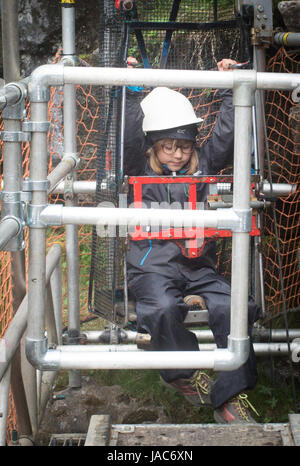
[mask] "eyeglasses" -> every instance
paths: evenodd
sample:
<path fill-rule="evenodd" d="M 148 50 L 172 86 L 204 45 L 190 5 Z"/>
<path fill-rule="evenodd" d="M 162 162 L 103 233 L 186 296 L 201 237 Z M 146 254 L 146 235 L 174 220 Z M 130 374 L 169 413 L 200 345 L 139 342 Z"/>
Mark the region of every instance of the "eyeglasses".
<path fill-rule="evenodd" d="M 191 155 L 194 149 L 194 143 L 192 142 L 187 142 L 180 144 L 178 144 L 175 139 L 172 143 L 163 143 L 162 142 L 161 147 L 164 153 L 168 155 L 172 155 L 174 153 L 179 149 L 181 150 L 183 154 L 187 155 Z"/>

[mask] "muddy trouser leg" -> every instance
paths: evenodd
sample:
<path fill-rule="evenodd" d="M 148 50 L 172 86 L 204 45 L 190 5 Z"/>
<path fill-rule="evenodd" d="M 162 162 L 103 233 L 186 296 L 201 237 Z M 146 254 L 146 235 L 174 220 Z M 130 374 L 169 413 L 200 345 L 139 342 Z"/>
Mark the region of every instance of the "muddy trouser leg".
<path fill-rule="evenodd" d="M 183 282 L 179 280 L 173 280 L 162 275 L 151 273 L 145 273 L 135 277 L 129 281 L 130 289 L 136 300 L 136 307 L 138 330 L 143 330 L 151 335 L 151 349 L 157 351 L 199 351 L 197 337 L 186 328 L 183 323 L 188 310 L 182 296 Z M 161 370 L 160 374 L 166 382 L 171 382 L 179 378 L 190 378 L 196 369 L 168 369 L 166 370 Z"/>
<path fill-rule="evenodd" d="M 230 284 L 221 276 L 216 273 L 211 269 L 208 269 L 208 273 L 200 280 L 188 283 L 184 294 L 199 294 L 204 298 L 209 315 L 209 320 L 208 324 L 214 334 L 215 342 L 218 348 L 227 348 L 227 337 L 230 332 Z M 238 369 L 233 371 L 221 371 L 213 385 L 211 395 L 213 407 L 217 408 L 234 396 L 248 389 L 254 388 L 257 380 L 256 360 L 252 342 L 250 340 L 250 353 L 247 362 Z M 249 318 L 248 333 L 251 338 L 253 324 L 258 316 L 258 307 L 251 299 L 249 302 Z"/>

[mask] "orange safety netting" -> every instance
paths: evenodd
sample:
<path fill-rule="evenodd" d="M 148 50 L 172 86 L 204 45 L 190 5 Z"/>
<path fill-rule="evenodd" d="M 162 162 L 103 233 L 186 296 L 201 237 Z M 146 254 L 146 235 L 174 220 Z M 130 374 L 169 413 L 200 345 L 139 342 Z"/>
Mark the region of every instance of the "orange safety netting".
<path fill-rule="evenodd" d="M 97 148 L 95 138 L 97 127 L 99 105 L 90 86 L 78 86 L 76 95 L 78 112 L 77 125 L 77 147 L 81 162 L 78 172 L 78 179 L 87 180 L 95 180 L 95 153 Z M 51 88 L 51 98 L 49 104 L 48 118 L 50 122 L 50 130 L 48 134 L 49 166 L 49 173 L 57 165 L 63 156 L 63 93 L 61 89 Z M 12 293 L 12 283 L 10 271 L 11 259 L 9 252 L 0 251 L 0 338 L 4 336 L 6 330 L 13 316 Z M 91 226 L 80 226 L 79 230 L 80 276 L 79 280 L 80 288 L 81 315 L 85 316 L 87 312 L 87 295 L 89 275 L 91 231 Z M 65 238 L 64 228 L 48 228 L 47 233 L 47 250 L 57 241 L 62 245 L 64 252 Z M 17 427 L 16 415 L 12 395 L 10 395 L 10 403 L 7 430 L 8 438 L 11 438 L 11 431 Z M 29 153 L 30 147 L 27 142 L 23 147 L 22 153 L 23 157 L 23 177 L 29 177 Z M 66 267 L 65 254 L 63 251 L 62 265 L 63 269 L 63 311 L 67 309 L 66 275 L 65 271 Z M 94 201 L 87 195 L 78 195 L 78 205 L 91 205 Z M 50 196 L 49 202 L 54 203 L 58 202 L 63 203 L 63 196 L 54 194 Z M 1 186 L 3 181 L 2 164 L 3 164 L 2 141 L 0 141 L 1 152 L 0 157 L 0 180 Z M 28 259 L 28 228 L 25 232 L 26 244 L 25 255 Z M 67 325 L 67 314 L 63 312 L 63 324 Z M 60 52 L 55 56 L 54 63 L 60 61 Z M 26 259 L 26 270 L 28 261 Z"/>
<path fill-rule="evenodd" d="M 284 292 L 286 304 L 286 308 L 290 310 L 299 309 L 300 303 L 300 223 L 299 219 L 300 205 L 299 187 L 300 171 L 300 104 L 294 103 L 291 98 L 291 92 L 277 91 L 269 91 L 266 96 L 266 122 L 268 138 L 270 166 L 273 183 L 297 184 L 297 191 L 287 197 L 281 198 L 275 203 L 276 219 L 278 227 L 278 235 L 281 257 L 281 267 L 284 285 Z M 262 234 L 263 240 L 264 275 L 266 310 L 273 315 L 283 312 L 283 299 L 280 280 L 280 271 L 276 241 L 274 220 L 271 209 L 264 214 L 263 230 Z M 282 47 L 269 62 L 267 68 L 268 72 L 300 73 L 300 61 L 298 52 L 288 52 Z M 269 180 L 269 165 L 266 161 L 265 168 L 265 177 Z"/>
<path fill-rule="evenodd" d="M 294 109 L 299 107 L 292 102 L 289 92 L 267 92 L 267 104 L 266 111 L 273 182 L 299 183 L 299 113 Z M 299 308 L 299 260 L 298 256 L 300 231 L 299 222 L 299 192 L 282 199 L 276 204 L 277 217 L 282 256 L 282 267 L 287 304 L 287 308 Z M 97 130 L 101 113 L 101 105 L 96 88 L 89 86 L 78 86 L 76 95 L 77 103 L 77 137 L 78 151 L 81 161 L 78 173 L 78 180 L 95 180 L 96 172 Z M 268 213 L 264 215 L 263 236 L 264 276 L 267 312 L 276 314 L 282 310 L 282 297 L 280 289 L 279 271 L 272 216 Z M 48 134 L 49 162 L 49 172 L 53 169 L 63 156 L 63 94 L 61 89 L 52 88 L 49 109 L 50 130 Z M 12 295 L 10 271 L 10 253 L 0 251 L 0 337 L 3 337 L 13 315 L 12 306 Z M 91 235 L 92 227 L 80 226 L 79 232 L 80 276 L 79 280 L 80 286 L 81 319 L 88 315 L 87 302 L 90 268 Z M 299 72 L 300 62 L 296 56 L 288 55 L 284 49 L 280 49 L 273 59 L 268 63 L 269 71 Z M 206 120 L 203 127 L 203 138 L 209 137 L 215 117 L 212 105 L 215 99 L 202 98 L 201 116 Z M 65 233 L 62 227 L 47 229 L 47 245 L 49 249 L 52 244 L 58 242 L 65 246 Z M 23 146 L 23 177 L 29 176 L 29 143 Z M 226 261 L 222 259 L 219 264 L 227 275 L 230 270 L 231 249 L 225 248 Z M 11 400 L 8 427 L 8 436 L 16 425 L 16 417 L 12 400 Z M 64 326 L 67 324 L 67 313 L 66 275 L 64 272 L 63 287 Z M 94 199 L 88 195 L 78 195 L 78 205 L 93 205 Z M 54 194 L 50 196 L 50 203 L 64 202 L 63 196 Z M 61 56 L 58 52 L 53 62 L 58 62 Z M 66 268 L 65 256 L 63 255 L 63 273 Z M 192 100 L 199 101 L 198 95 L 191 95 Z M 222 243 L 220 249 L 224 255 Z M 3 161 L 1 154 L 0 167 Z"/>

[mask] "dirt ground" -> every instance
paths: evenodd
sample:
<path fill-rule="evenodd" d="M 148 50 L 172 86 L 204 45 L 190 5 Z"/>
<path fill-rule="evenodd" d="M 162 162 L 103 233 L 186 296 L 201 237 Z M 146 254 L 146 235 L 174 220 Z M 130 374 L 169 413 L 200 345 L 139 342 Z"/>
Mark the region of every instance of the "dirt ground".
<path fill-rule="evenodd" d="M 87 433 L 91 416 L 97 414 L 103 414 L 110 415 L 112 423 L 116 424 L 153 423 L 168 423 L 169 420 L 163 411 L 162 407 L 154 406 L 140 402 L 124 393 L 121 387 L 117 385 L 109 386 L 101 386 L 94 381 L 92 377 L 88 376 L 82 376 L 82 387 L 77 389 L 69 388 L 54 392 L 54 397 L 48 402 L 41 426 L 38 442 L 41 445 L 48 445 L 52 434 L 73 433 Z"/>

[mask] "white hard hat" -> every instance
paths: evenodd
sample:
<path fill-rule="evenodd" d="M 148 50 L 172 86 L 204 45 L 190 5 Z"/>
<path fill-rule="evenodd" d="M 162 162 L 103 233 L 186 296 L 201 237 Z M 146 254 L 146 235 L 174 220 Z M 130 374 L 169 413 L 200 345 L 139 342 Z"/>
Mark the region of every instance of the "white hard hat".
<path fill-rule="evenodd" d="M 141 106 L 144 114 L 143 125 L 143 130 L 145 133 L 153 131 L 158 131 L 166 129 L 200 123 L 204 120 L 197 117 L 190 101 L 181 93 L 165 87 L 157 87 L 150 92 L 141 102 Z"/>

